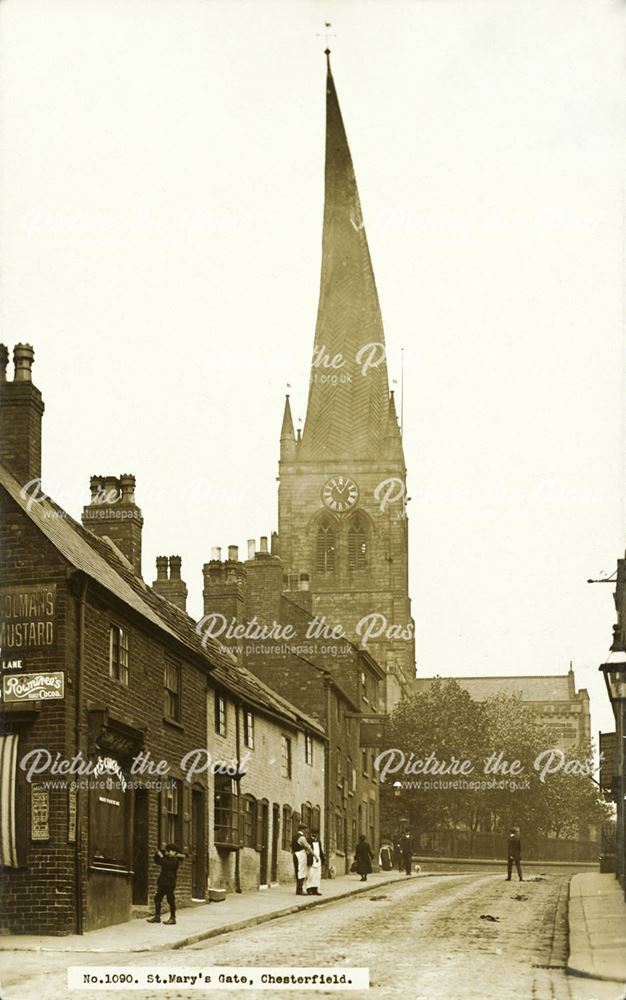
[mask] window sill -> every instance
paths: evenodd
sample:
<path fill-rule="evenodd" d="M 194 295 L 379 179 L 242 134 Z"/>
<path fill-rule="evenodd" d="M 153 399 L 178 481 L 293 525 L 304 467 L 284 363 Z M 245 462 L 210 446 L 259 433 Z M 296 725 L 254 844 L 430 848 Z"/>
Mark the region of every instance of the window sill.
<path fill-rule="evenodd" d="M 175 719 L 168 716 L 163 716 L 163 722 L 171 727 L 176 728 L 180 730 L 184 730 L 184 726 L 180 721 Z"/>

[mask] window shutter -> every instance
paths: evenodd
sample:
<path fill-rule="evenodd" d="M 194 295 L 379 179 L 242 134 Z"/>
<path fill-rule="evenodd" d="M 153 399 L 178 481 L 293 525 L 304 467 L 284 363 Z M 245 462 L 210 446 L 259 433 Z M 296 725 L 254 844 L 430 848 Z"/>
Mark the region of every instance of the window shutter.
<path fill-rule="evenodd" d="M 263 846 L 263 806 L 261 802 L 256 803 L 256 850 L 261 853 Z"/>

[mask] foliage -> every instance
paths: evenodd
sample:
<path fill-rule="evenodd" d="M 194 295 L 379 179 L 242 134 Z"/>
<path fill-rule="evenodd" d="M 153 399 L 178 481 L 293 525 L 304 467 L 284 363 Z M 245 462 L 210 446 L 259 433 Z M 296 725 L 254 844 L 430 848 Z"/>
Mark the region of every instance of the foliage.
<path fill-rule="evenodd" d="M 390 718 L 388 751 L 395 748 L 394 767 L 401 762 L 402 767 L 381 779 L 381 806 L 384 830 L 390 836 L 404 819 L 415 832 L 447 829 L 464 830 L 470 842 L 478 831 L 502 832 L 515 825 L 527 836 L 586 837 L 590 826 L 597 825 L 607 813 L 587 765 L 586 773 L 567 773 L 565 766 L 541 779 L 541 770 L 555 739 L 518 695 L 499 694 L 482 702 L 474 702 L 455 680 L 436 678 L 427 690 L 401 701 Z M 562 763 L 579 772 L 585 770 L 572 765 L 574 761 L 591 762 L 592 746 L 584 744 L 564 755 L 555 750 L 552 766 Z M 470 760 L 472 773 L 458 774 L 458 763 Z M 456 763 L 457 771 L 436 774 L 436 769 Z M 379 755 L 381 765 L 393 758 L 390 752 Z M 402 787 L 394 789 L 393 782 L 401 782 Z M 492 773 L 484 773 L 489 763 Z M 431 773 L 424 773 L 425 762 Z"/>

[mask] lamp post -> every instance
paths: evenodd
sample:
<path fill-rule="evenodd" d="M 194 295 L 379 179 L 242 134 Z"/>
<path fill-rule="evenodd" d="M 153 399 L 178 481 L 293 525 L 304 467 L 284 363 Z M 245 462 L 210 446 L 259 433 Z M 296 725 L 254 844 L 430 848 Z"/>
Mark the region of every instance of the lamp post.
<path fill-rule="evenodd" d="M 395 798 L 399 800 L 402 794 L 402 782 L 398 781 L 393 783 L 393 789 Z M 406 817 L 399 816 L 398 819 L 399 827 L 401 833 L 408 828 L 410 820 Z"/>
<path fill-rule="evenodd" d="M 604 678 L 615 719 L 616 730 L 617 808 L 616 849 L 616 874 L 626 895 L 626 848 L 624 799 L 626 790 L 625 779 L 626 704 L 626 650 L 618 628 L 616 628 L 608 660 L 600 666 Z"/>

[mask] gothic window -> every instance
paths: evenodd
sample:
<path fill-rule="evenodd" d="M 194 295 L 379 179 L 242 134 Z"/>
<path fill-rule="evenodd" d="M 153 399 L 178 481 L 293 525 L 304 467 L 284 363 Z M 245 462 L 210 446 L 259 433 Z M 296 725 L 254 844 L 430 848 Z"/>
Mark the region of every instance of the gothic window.
<path fill-rule="evenodd" d="M 316 562 L 318 573 L 330 573 L 334 571 L 335 567 L 336 543 L 336 535 L 333 523 L 328 520 L 324 520 L 320 525 L 317 532 L 317 543 Z"/>
<path fill-rule="evenodd" d="M 348 530 L 348 563 L 351 570 L 361 569 L 366 566 L 368 554 L 367 526 L 363 517 L 357 516 L 352 521 Z"/>

